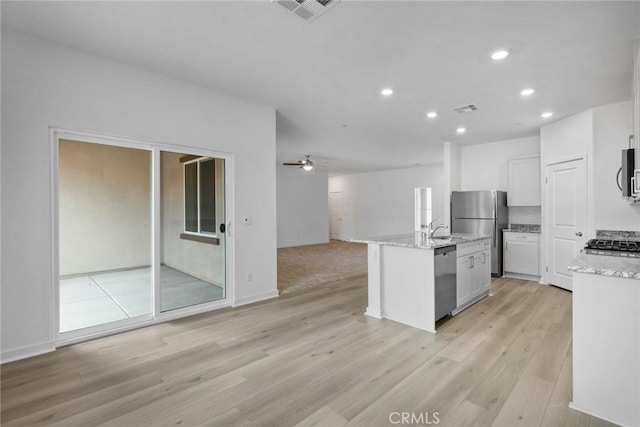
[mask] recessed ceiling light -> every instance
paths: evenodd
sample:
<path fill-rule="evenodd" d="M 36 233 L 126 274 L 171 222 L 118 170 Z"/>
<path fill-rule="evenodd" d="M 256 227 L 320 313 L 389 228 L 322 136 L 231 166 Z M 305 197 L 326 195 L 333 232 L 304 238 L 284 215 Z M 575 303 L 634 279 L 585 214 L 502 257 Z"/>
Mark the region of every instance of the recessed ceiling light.
<path fill-rule="evenodd" d="M 531 88 L 528 88 L 524 89 L 519 93 L 523 96 L 529 96 L 535 93 L 535 89 Z"/>
<path fill-rule="evenodd" d="M 456 131 L 458 134 L 462 134 L 466 132 L 466 128 L 462 127 L 460 127 L 456 129 Z"/>
<path fill-rule="evenodd" d="M 390 88 L 386 88 L 381 90 L 381 94 L 385 96 L 389 96 L 393 94 L 393 90 Z"/>
<path fill-rule="evenodd" d="M 545 112 L 541 114 L 541 117 L 544 118 L 549 118 L 554 114 L 551 112 Z"/>
<path fill-rule="evenodd" d="M 437 117 L 438 116 L 437 112 L 429 112 L 428 114 L 427 112 L 427 117 L 432 119 Z"/>
<path fill-rule="evenodd" d="M 491 58 L 494 60 L 501 60 L 505 58 L 509 55 L 509 52 L 506 50 L 496 50 L 491 56 Z"/>

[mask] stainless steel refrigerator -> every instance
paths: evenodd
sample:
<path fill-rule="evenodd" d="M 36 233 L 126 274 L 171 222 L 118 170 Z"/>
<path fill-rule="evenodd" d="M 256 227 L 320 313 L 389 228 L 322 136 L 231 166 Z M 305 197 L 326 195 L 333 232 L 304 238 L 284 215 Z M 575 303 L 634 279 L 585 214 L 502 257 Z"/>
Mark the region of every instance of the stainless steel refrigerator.
<path fill-rule="evenodd" d="M 503 270 L 502 237 L 502 230 L 508 227 L 507 193 L 503 191 L 492 190 L 488 191 L 474 191 L 452 192 L 451 197 L 451 233 L 462 233 L 479 234 L 491 236 L 492 248 L 491 260 L 492 264 L 491 269 L 492 276 L 501 276 Z"/>

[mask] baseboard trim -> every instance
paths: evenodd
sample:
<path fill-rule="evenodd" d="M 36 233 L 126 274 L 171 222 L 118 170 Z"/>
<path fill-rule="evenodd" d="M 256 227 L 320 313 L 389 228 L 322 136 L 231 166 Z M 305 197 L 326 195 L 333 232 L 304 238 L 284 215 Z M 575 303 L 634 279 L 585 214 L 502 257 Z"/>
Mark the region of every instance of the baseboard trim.
<path fill-rule="evenodd" d="M 22 347 L 15 349 L 3 351 L 0 355 L 0 364 L 2 364 L 39 355 L 42 354 L 52 352 L 56 350 L 55 343 L 51 341 L 44 343 Z"/>
<path fill-rule="evenodd" d="M 634 424 L 628 424 L 618 419 L 603 414 L 588 410 L 577 405 L 576 406 L 572 400 L 568 406 L 572 409 L 582 412 L 589 415 L 618 425 L 624 427 L 632 427 Z"/>
<path fill-rule="evenodd" d="M 537 282 L 539 283 L 541 276 L 532 275 L 517 273 L 509 272 L 505 272 L 502 277 L 512 278 L 521 280 L 525 280 Z"/>
<path fill-rule="evenodd" d="M 463 305 L 459 307 L 458 307 L 451 312 L 451 315 L 454 316 L 458 314 L 484 298 L 492 295 L 491 290 L 487 290 L 473 299 L 469 301 Z"/>
<path fill-rule="evenodd" d="M 265 292 L 245 297 L 235 299 L 232 305 L 233 307 L 237 307 L 257 302 L 279 297 L 279 293 L 277 289 Z"/>
<path fill-rule="evenodd" d="M 301 247 L 317 245 L 326 244 L 330 243 L 330 240 L 321 240 L 319 241 L 303 242 L 287 243 L 281 246 L 279 245 L 278 244 L 277 249 L 283 249 L 288 248 Z"/>
<path fill-rule="evenodd" d="M 368 307 L 364 313 L 365 315 L 378 319 L 382 319 L 382 316 L 379 310 L 378 311 L 372 310 Z"/>

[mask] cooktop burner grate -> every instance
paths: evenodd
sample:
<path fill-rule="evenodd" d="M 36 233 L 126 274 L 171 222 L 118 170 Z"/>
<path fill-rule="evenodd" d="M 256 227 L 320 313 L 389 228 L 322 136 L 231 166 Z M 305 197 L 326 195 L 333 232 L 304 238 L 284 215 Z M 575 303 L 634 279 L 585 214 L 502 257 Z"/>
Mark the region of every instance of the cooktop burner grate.
<path fill-rule="evenodd" d="M 640 258 L 640 242 L 636 241 L 624 240 L 598 239 L 591 239 L 586 244 L 584 249 L 586 253 L 604 255 L 608 255 L 632 257 L 636 257 Z"/>

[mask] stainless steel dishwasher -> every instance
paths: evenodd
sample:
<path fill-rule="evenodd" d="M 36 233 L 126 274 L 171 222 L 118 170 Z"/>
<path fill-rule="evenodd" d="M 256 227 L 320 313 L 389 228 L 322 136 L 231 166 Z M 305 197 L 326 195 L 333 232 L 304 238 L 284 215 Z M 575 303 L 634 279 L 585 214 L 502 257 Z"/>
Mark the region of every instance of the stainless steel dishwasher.
<path fill-rule="evenodd" d="M 435 300 L 435 320 L 439 320 L 454 310 L 457 304 L 456 279 L 456 246 L 454 245 L 434 249 Z"/>

